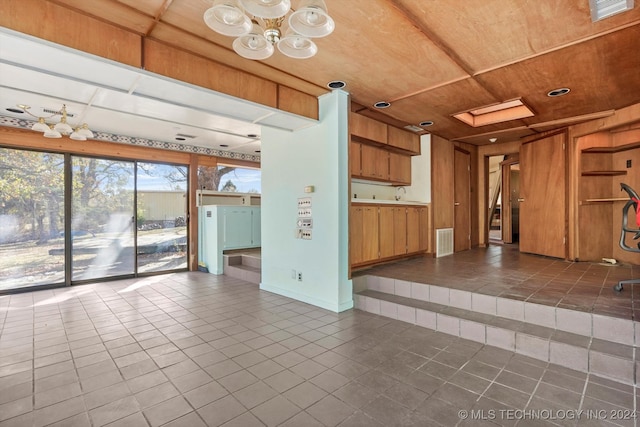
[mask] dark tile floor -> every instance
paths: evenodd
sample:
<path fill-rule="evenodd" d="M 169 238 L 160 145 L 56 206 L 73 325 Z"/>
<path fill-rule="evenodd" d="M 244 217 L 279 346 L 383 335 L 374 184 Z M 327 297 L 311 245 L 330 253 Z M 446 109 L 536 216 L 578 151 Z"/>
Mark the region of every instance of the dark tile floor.
<path fill-rule="evenodd" d="M 637 390 L 629 386 L 398 321 L 355 310 L 337 314 L 257 289 L 257 285 L 226 277 L 194 272 L 0 296 L 0 426 L 221 426 L 354 426 L 563 425 L 635 425 Z M 465 267 L 480 251 L 454 259 Z"/>
<path fill-rule="evenodd" d="M 370 274 L 441 286 L 536 303 L 630 319 L 640 320 L 640 285 L 625 287 L 621 293 L 615 293 L 611 288 L 620 280 L 640 277 L 640 265 L 610 265 L 586 262 L 570 262 L 553 258 L 520 253 L 517 245 L 492 245 L 487 248 L 479 248 L 440 258 L 422 257 L 361 270 L 355 274 Z"/>

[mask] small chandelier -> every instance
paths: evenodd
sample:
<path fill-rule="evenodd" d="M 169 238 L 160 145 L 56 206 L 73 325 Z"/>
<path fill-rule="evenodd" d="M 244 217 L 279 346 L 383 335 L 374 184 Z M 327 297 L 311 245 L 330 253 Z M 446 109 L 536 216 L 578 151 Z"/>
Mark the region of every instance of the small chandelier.
<path fill-rule="evenodd" d="M 301 0 L 298 10 L 291 9 L 291 0 L 215 0 L 211 8 L 205 11 L 204 20 L 207 26 L 222 35 L 236 37 L 233 43 L 233 48 L 236 53 L 247 59 L 260 60 L 268 58 L 274 53 L 274 44 L 282 54 L 292 58 L 301 59 L 310 58 L 316 54 L 318 49 L 312 39 L 328 36 L 334 29 L 336 24 L 328 14 L 324 0 Z M 283 37 L 282 27 L 288 12 L 288 28 Z"/>
<path fill-rule="evenodd" d="M 38 120 L 31 128 L 32 130 L 42 132 L 44 137 L 51 138 L 60 138 L 64 135 L 68 135 L 72 140 L 85 141 L 89 138 L 94 138 L 94 134 L 85 123 L 80 126 L 74 127 L 67 123 L 67 118 L 68 116 L 65 103 L 60 111 L 57 111 L 47 117 L 42 117 L 36 116 L 29 111 L 30 106 L 21 104 L 17 106 L 25 112 Z M 60 121 L 55 124 L 48 124 L 46 121 L 56 116 L 61 116 Z"/>

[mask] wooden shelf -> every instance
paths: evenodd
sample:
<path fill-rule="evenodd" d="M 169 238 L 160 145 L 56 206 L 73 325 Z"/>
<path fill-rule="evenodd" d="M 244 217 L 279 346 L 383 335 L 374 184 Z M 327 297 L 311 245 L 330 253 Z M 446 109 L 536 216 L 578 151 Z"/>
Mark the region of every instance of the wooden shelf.
<path fill-rule="evenodd" d="M 621 146 L 611 147 L 594 147 L 582 150 L 583 153 L 614 153 L 640 148 L 640 142 L 633 143 L 627 144 Z"/>
<path fill-rule="evenodd" d="M 580 204 L 583 205 L 591 204 L 604 203 L 611 203 L 621 201 L 625 201 L 629 200 L 628 196 L 627 198 L 594 198 L 582 200 Z"/>
<path fill-rule="evenodd" d="M 586 171 L 582 172 L 581 176 L 613 176 L 626 175 L 628 171 L 622 170 L 612 170 L 608 171 Z"/>

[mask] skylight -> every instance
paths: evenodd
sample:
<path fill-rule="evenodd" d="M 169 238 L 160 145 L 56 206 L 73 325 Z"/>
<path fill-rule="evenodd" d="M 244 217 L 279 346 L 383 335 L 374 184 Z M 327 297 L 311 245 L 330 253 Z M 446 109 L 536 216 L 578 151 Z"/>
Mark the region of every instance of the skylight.
<path fill-rule="evenodd" d="M 529 107 L 524 104 L 521 99 L 515 99 L 501 103 L 489 105 L 452 115 L 456 118 L 473 127 L 477 127 L 509 121 L 534 116 L 534 114 Z"/>

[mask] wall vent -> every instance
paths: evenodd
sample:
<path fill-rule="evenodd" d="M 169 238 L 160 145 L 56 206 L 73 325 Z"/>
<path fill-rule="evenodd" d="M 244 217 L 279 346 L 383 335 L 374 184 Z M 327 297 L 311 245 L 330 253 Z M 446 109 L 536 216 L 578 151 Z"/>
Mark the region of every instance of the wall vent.
<path fill-rule="evenodd" d="M 413 125 L 408 125 L 403 128 L 416 133 L 422 132 L 425 130 L 420 127 Z"/>
<path fill-rule="evenodd" d="M 453 228 L 449 228 L 445 229 L 436 229 L 436 257 L 440 257 L 453 254 L 454 250 L 454 232 Z"/>
<path fill-rule="evenodd" d="M 187 139 L 193 139 L 197 137 L 194 135 L 179 133 L 178 134 L 177 132 L 176 137 L 186 138 Z"/>
<path fill-rule="evenodd" d="M 55 110 L 47 108 L 42 108 L 42 111 L 45 113 L 53 115 L 58 115 L 62 116 L 62 111 L 60 110 Z M 68 111 L 67 112 L 67 117 L 71 118 L 76 116 L 75 115 L 75 114 Z"/>
<path fill-rule="evenodd" d="M 634 9 L 634 0 L 589 0 L 592 22 L 595 22 L 609 17 L 616 14 Z"/>

